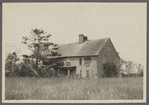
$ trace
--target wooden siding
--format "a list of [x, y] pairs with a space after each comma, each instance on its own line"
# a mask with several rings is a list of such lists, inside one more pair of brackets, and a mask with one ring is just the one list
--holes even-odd
[[99, 53], [98, 55], [97, 66], [98, 72], [97, 70], [98, 76], [99, 77], [103, 77], [103, 72], [104, 74], [103, 68], [103, 64], [106, 63], [111, 62], [109, 63], [114, 63], [116, 66], [119, 72], [120, 75], [120, 58], [112, 43], [110, 39], [108, 39], [108, 40], [105, 45], [104, 45], [102, 49]]
[[[86, 58], [86, 57], [79, 57], [77, 58], [64, 58], [64, 66], [66, 66], [66, 63], [69, 59], [70, 63], [70, 66], [76, 66], [76, 75], [80, 75], [80, 71], [82, 70], [82, 77], [84, 77], [85, 79], [86, 75], [86, 72], [88, 69], [89, 73], [89, 77], [97, 77], [97, 57], [88, 57], [87, 58], [91, 58], [91, 63], [90, 61], [89, 65], [86, 66], [84, 63], [85, 63], [84, 58]], [[82, 65], [80, 65], [79, 60], [81, 58], [82, 58]]]
[[[67, 66], [66, 63], [68, 61], [70, 62], [70, 66], [76, 67], [76, 75], [80, 75], [80, 70], [83, 78], [85, 78], [87, 75], [89, 70], [89, 77], [103, 77], [104, 70], [103, 69], [103, 64], [106, 63], [114, 63], [116, 66], [119, 72], [120, 75], [120, 58], [111, 41], [110, 38], [108, 38], [97, 55], [98, 56], [88, 56], [84, 57], [86, 56], [74, 57], [75, 56], [71, 57], [63, 58], [64, 60], [64, 66]], [[84, 62], [84, 58], [90, 58], [91, 60], [92, 61], [87, 61], [89, 64], [86, 65], [85, 60]], [[79, 59], [82, 58], [82, 65], [80, 65]], [[96, 47], [98, 45], [97, 43]]]

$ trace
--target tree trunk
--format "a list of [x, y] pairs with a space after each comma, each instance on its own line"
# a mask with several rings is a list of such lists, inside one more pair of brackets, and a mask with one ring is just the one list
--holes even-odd
[[49, 75], [46, 69], [45, 70], [45, 71], [49, 78]]
[[36, 71], [38, 71], [38, 59], [36, 59]]
[[28, 64], [31, 69], [37, 77], [41, 77], [38, 75], [38, 72], [32, 68], [30, 64]]

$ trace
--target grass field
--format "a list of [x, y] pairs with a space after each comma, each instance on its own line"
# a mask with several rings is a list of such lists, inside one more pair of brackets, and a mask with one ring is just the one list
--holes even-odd
[[88, 79], [84, 79], [64, 78], [31, 78], [27, 77], [23, 78], [11, 77], [5, 79], [5, 96], [6, 100], [110, 100], [122, 100], [120, 99], [128, 100], [143, 99], [143, 78], [141, 77], [118, 78], [108, 78]]

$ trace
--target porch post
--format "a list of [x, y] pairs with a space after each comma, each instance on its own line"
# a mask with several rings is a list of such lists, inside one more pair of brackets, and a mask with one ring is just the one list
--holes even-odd
[[68, 77], [70, 74], [70, 69], [68, 69]]

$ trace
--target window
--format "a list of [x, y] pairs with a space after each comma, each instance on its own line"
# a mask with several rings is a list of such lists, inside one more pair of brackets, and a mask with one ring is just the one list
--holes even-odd
[[89, 78], [89, 70], [86, 70], [86, 77]]
[[82, 70], [80, 70], [80, 77], [82, 77]]
[[91, 61], [91, 58], [89, 57], [84, 58], [85, 61]]
[[87, 67], [89, 67], [91, 63], [91, 58], [89, 57], [85, 58], [84, 59], [84, 65]]
[[80, 77], [82, 77], [82, 70], [80, 70]]
[[82, 58], [79, 59], [79, 64], [82, 65]]

